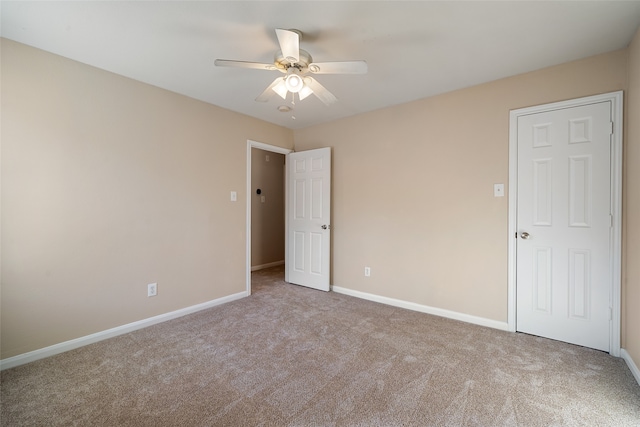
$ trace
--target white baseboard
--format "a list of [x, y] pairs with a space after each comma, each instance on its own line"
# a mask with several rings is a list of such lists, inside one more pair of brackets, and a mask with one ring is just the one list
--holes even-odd
[[89, 335], [71, 340], [33, 351], [12, 357], [0, 360], [0, 370], [8, 369], [71, 350], [97, 342], [170, 320], [190, 314], [212, 307], [243, 298], [247, 296], [247, 291], [237, 293], [206, 302], [163, 314], [124, 325]]
[[251, 271], [255, 271], [268, 268], [286, 264], [284, 260], [280, 260], [282, 261], [278, 261], [259, 265], [253, 266], [251, 267]]
[[630, 355], [625, 349], [621, 349], [621, 357], [624, 359], [637, 382], [640, 386], [640, 370], [633, 360]]
[[332, 286], [333, 291], [339, 293], [389, 305], [438, 316], [452, 319], [478, 325], [506, 331], [508, 330], [508, 323], [493, 320], [475, 316], [410, 302], [349, 289], [336, 286]]

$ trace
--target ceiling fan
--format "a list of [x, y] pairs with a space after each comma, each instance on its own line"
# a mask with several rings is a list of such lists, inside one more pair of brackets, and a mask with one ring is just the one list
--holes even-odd
[[313, 94], [328, 106], [336, 102], [337, 98], [329, 91], [312, 77], [308, 74], [366, 74], [368, 69], [366, 62], [361, 60], [353, 61], [325, 62], [313, 62], [311, 55], [298, 47], [303, 34], [298, 30], [275, 29], [281, 51], [276, 52], [273, 63], [264, 63], [219, 59], [215, 59], [215, 65], [220, 66], [266, 70], [277, 70], [285, 74], [285, 76], [276, 78], [255, 101], [266, 102], [276, 93], [285, 100], [290, 91], [294, 97], [297, 92], [300, 101]]

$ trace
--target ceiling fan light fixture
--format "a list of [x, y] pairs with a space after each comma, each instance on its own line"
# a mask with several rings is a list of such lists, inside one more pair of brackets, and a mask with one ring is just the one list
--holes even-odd
[[300, 100], [302, 100], [304, 99], [313, 93], [313, 91], [305, 82], [304, 86], [301, 88], [298, 94]]
[[288, 89], [286, 85], [285, 78], [282, 78], [278, 84], [271, 89], [278, 94], [281, 98], [286, 99], [287, 93], [288, 93]]
[[296, 68], [292, 67], [287, 71], [287, 75], [285, 78], [285, 84], [287, 90], [293, 93], [297, 93], [303, 88], [304, 84], [303, 78], [299, 75], [299, 71]]
[[276, 93], [286, 101], [290, 91], [292, 94], [292, 104], [295, 104], [295, 93], [301, 101], [312, 94], [328, 106], [336, 102], [338, 98], [307, 73], [320, 74], [366, 74], [368, 69], [367, 63], [363, 60], [351, 61], [339, 61], [315, 63], [308, 52], [300, 48], [302, 33], [298, 30], [275, 29], [280, 49], [275, 53], [274, 62], [270, 64], [266, 63], [232, 60], [216, 59], [214, 64], [218, 66], [266, 70], [271, 71], [276, 71], [286, 74], [273, 80], [255, 100], [259, 102], [268, 102]]

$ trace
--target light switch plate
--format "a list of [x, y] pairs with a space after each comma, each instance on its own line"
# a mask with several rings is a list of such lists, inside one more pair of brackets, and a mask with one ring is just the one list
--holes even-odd
[[494, 197], [503, 197], [504, 195], [504, 184], [494, 184]]
[[230, 198], [231, 201], [233, 202], [237, 201], [237, 192], [235, 191], [231, 191]]

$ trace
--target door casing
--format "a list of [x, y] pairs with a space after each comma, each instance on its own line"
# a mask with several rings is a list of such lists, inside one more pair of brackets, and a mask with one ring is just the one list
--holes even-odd
[[613, 221], [610, 237], [610, 264], [611, 278], [610, 301], [613, 308], [610, 336], [610, 354], [620, 357], [621, 309], [621, 290], [622, 190], [623, 106], [623, 91], [609, 93], [530, 107], [510, 111], [509, 138], [509, 178], [508, 253], [508, 331], [516, 332], [516, 246], [517, 214], [518, 146], [517, 129], [518, 117], [531, 114], [609, 101], [612, 107], [613, 132], [611, 144], [611, 206]]

